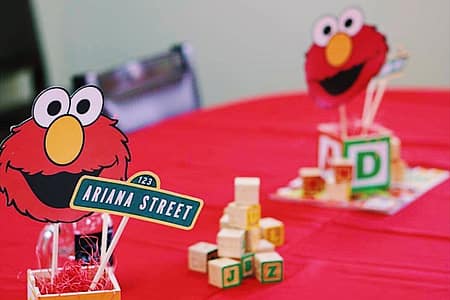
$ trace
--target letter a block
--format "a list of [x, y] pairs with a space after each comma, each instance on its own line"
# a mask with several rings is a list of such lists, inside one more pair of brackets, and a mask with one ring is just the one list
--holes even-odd
[[216, 245], [211, 243], [203, 242], [199, 242], [190, 246], [188, 249], [188, 266], [190, 270], [206, 273], [207, 271], [207, 265], [208, 261], [214, 259], [218, 257], [218, 250]]
[[330, 158], [335, 157], [343, 157], [348, 159], [353, 163], [352, 186], [352, 191], [355, 192], [373, 189], [388, 189], [391, 180], [390, 169], [390, 140], [391, 132], [380, 126], [374, 126], [373, 130], [366, 136], [357, 135], [341, 139], [338, 128], [337, 124], [320, 124], [319, 129], [320, 134], [319, 139], [318, 166], [323, 169], [327, 168]]
[[255, 274], [257, 279], [262, 283], [269, 283], [278, 282], [282, 281], [283, 277], [283, 258], [276, 252], [268, 252], [264, 253], [255, 253]]
[[237, 286], [241, 284], [242, 275], [241, 268], [241, 263], [235, 260], [227, 258], [219, 258], [208, 262], [208, 280], [210, 284], [220, 288], [227, 288]]

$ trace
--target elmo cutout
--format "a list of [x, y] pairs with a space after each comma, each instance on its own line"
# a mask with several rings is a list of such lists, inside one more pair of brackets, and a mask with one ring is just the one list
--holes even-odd
[[313, 36], [314, 43], [306, 53], [305, 72], [309, 93], [318, 104], [323, 107], [336, 107], [352, 99], [365, 89], [372, 77], [376, 75], [384, 64], [388, 47], [384, 36], [378, 32], [374, 26], [365, 25], [362, 12], [354, 8], [350, 8], [343, 12], [338, 19], [331, 16], [326, 16], [318, 20], [314, 25]]
[[0, 197], [6, 197], [7, 206], [14, 206], [18, 212], [35, 220], [43, 222], [75, 222], [91, 213], [69, 209], [69, 202], [78, 179], [84, 175], [99, 176], [114, 179], [125, 180], [130, 155], [126, 136], [114, 126], [118, 122], [100, 114], [103, 107], [103, 94], [96, 86], [85, 86], [70, 96], [65, 89], [58, 87], [49, 88], [37, 96], [33, 103], [32, 117], [11, 129], [11, 133], [0, 146]]

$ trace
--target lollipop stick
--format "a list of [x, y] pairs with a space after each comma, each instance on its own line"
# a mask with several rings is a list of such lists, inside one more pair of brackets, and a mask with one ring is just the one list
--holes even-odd
[[56, 273], [58, 260], [58, 254], [59, 248], [58, 250], [59, 238], [59, 223], [55, 223], [51, 226], [53, 227], [53, 232], [52, 251], [51, 270], [51, 283], [53, 284]]
[[376, 79], [372, 79], [366, 89], [363, 111], [361, 119], [363, 127], [363, 131], [367, 129], [365, 126], [367, 121], [368, 114], [370, 107], [371, 106], [377, 81]]
[[96, 286], [105, 269], [106, 265], [110, 258], [120, 238], [127, 223], [129, 219], [129, 217], [124, 216], [126, 217], [123, 217], [113, 238], [110, 246], [109, 246], [105, 255], [101, 262], [99, 267], [90, 286], [89, 290], [93, 290]]
[[347, 124], [347, 119], [346, 106], [347, 105], [343, 104], [339, 106], [339, 117], [341, 134], [341, 138], [343, 139], [347, 137], [347, 129], [348, 125]]
[[378, 83], [377, 88], [373, 102], [369, 111], [366, 124], [366, 128], [369, 129], [372, 124], [376, 115], [378, 109], [382, 100], [387, 84], [388, 79], [380, 79]]
[[101, 243], [100, 256], [100, 260], [102, 263], [104, 259], [106, 254], [107, 245], [108, 227], [108, 217], [106, 213], [103, 213], [101, 217], [102, 217], [102, 230]]

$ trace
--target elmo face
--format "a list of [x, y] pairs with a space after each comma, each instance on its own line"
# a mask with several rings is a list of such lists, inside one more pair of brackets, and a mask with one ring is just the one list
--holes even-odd
[[365, 89], [371, 78], [377, 74], [384, 63], [388, 48], [384, 36], [377, 31], [375, 27], [364, 24], [363, 16], [361, 12], [353, 7], [343, 12], [338, 21], [335, 17], [327, 16], [322, 18], [316, 22], [313, 33], [314, 43], [306, 54], [305, 70], [307, 83], [310, 95], [323, 107], [336, 107], [352, 99]]
[[4, 140], [0, 148], [0, 197], [5, 195], [8, 206], [13, 206], [22, 214], [43, 222], [75, 222], [90, 214], [70, 209], [69, 202], [78, 179], [84, 175], [100, 176], [113, 179], [125, 180], [127, 167], [130, 158], [126, 137], [114, 126], [116, 122], [102, 115], [103, 95], [97, 87], [87, 86], [78, 90], [70, 97], [65, 89], [54, 87], [46, 90], [36, 97], [33, 106], [32, 117], [12, 129], [10, 136]]

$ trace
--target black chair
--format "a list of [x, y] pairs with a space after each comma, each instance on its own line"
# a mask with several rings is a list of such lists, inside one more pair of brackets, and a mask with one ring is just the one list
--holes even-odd
[[119, 121], [117, 126], [125, 132], [133, 131], [146, 126], [154, 124], [167, 118], [200, 108], [201, 102], [192, 60], [192, 49], [189, 44], [184, 43], [173, 47], [168, 52], [146, 59], [131, 61], [113, 70], [99, 73], [95, 72], [89, 72], [73, 77], [73, 85], [75, 89], [87, 84], [93, 84], [99, 86], [103, 91], [105, 98], [104, 113]]
[[31, 75], [30, 95], [25, 95], [26, 99], [15, 98], [11, 96], [0, 95], [0, 139], [8, 134], [10, 126], [15, 125], [30, 116], [32, 99], [35, 95], [45, 87], [46, 82], [45, 69], [39, 44], [38, 34], [33, 19], [31, 6], [29, 0], [16, 0], [4, 5], [0, 12], [0, 79], [7, 79], [14, 75], [19, 71], [26, 72]]

